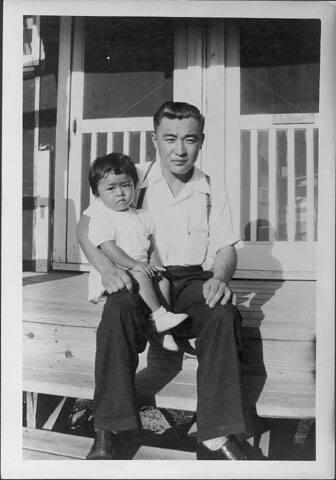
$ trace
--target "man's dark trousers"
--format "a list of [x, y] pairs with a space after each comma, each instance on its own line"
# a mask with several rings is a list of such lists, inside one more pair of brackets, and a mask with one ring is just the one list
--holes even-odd
[[[175, 337], [196, 338], [195, 348], [199, 364], [197, 375], [197, 435], [199, 441], [230, 434], [240, 434], [246, 431], [242, 408], [240, 363], [239, 354], [241, 343], [241, 319], [237, 308], [231, 304], [223, 306], [217, 305], [211, 310], [205, 303], [202, 291], [203, 280], [185, 281], [175, 293], [174, 304], [174, 311], [186, 313], [191, 317], [173, 330]], [[96, 429], [109, 429], [115, 431], [131, 430], [139, 427], [139, 421], [136, 407], [134, 378], [138, 362], [138, 354], [145, 349], [148, 336], [149, 310], [139, 295], [123, 291], [108, 296], [97, 332], [97, 344], [95, 374], [96, 385], [94, 397], [94, 423]]]

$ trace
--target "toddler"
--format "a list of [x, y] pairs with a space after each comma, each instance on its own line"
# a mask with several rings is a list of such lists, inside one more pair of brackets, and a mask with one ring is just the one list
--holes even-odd
[[[89, 238], [93, 244], [99, 247], [115, 264], [128, 270], [139, 286], [139, 293], [152, 312], [150, 318], [154, 324], [157, 333], [162, 333], [176, 326], [186, 319], [188, 315], [183, 313], [175, 314], [169, 311], [161, 304], [154, 288], [152, 280], [159, 271], [164, 271], [157, 257], [153, 238], [154, 230], [154, 223], [145, 210], [134, 209], [135, 188], [138, 181], [136, 167], [128, 156], [117, 153], [112, 153], [105, 156], [99, 157], [92, 163], [89, 172], [89, 181], [92, 192], [95, 198], [84, 214], [90, 217]], [[89, 281], [89, 300], [95, 304], [106, 296], [99, 273], [94, 269], [90, 272]], [[161, 338], [164, 348], [171, 350], [179, 350], [171, 334], [166, 334]], [[169, 281], [160, 275], [159, 285], [163, 296], [169, 305]]]

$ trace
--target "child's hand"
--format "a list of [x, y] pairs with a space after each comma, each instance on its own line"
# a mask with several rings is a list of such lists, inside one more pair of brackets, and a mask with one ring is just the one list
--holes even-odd
[[159, 266], [148, 264], [150, 263], [142, 262], [136, 262], [136, 263], [132, 269], [133, 270], [131, 271], [144, 273], [150, 278], [154, 277], [158, 271], [162, 271], [165, 269], [164, 268]]

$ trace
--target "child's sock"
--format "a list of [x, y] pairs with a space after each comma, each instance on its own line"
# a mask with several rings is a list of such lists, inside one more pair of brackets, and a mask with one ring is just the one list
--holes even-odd
[[166, 310], [162, 305], [159, 309], [154, 312], [150, 316], [154, 323], [156, 328], [157, 333], [160, 333], [175, 327], [185, 320], [189, 316], [183, 313], [179, 314], [175, 314]]

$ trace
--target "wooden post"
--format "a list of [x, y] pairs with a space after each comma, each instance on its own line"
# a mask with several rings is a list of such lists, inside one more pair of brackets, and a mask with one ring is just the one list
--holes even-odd
[[32, 392], [26, 392], [26, 424], [28, 428], [36, 428], [36, 415], [37, 409], [38, 393]]
[[46, 149], [37, 151], [36, 166], [36, 196], [37, 200], [36, 211], [35, 237], [36, 272], [48, 272], [50, 268], [50, 193], [51, 155], [51, 151]]
[[317, 325], [317, 332], [316, 360], [318, 372], [317, 379], [317, 402], [320, 414], [316, 425], [317, 429], [316, 435], [318, 439], [316, 455], [324, 465], [328, 465], [331, 473], [334, 469], [332, 458], [334, 458], [333, 441], [334, 436], [332, 427], [334, 407], [334, 373], [333, 368], [335, 360], [334, 352], [335, 344], [335, 172], [336, 150], [336, 113], [335, 109], [336, 99], [335, 79], [336, 75], [336, 58], [335, 54], [336, 36], [336, 7], [335, 2], [325, 2], [324, 9], [324, 15], [321, 22], [320, 94], [319, 164], [318, 185], [318, 233], [317, 256], [317, 309], [316, 313]]
[[53, 252], [53, 260], [56, 262], [65, 262], [66, 258], [66, 226], [67, 204], [68, 161], [69, 127], [70, 93], [71, 61], [71, 48], [72, 20], [70, 16], [68, 17], [61, 17], [60, 24], [60, 32], [59, 53], [58, 76], [57, 111], [56, 138], [55, 163], [55, 183], [54, 187], [55, 193], [55, 198]]

